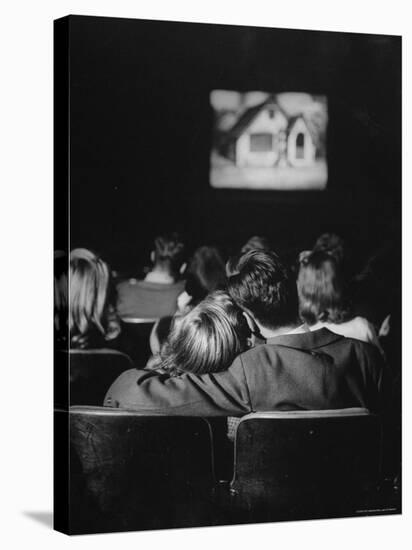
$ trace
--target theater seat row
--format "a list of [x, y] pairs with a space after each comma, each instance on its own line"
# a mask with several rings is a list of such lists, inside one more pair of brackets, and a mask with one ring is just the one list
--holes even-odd
[[[379, 418], [363, 409], [253, 413], [242, 418], [236, 433], [233, 460], [234, 468], [232, 480], [221, 481], [216, 474], [213, 421], [206, 418], [149, 416], [132, 411], [95, 407], [75, 406], [69, 410], [55, 409], [55, 434], [59, 436], [64, 460], [65, 433], [70, 430], [70, 483], [67, 488], [69, 507], [69, 532], [78, 533], [212, 525], [354, 515], [388, 506], [379, 493], [381, 449], [381, 430]], [[65, 469], [56, 457], [55, 469]]]

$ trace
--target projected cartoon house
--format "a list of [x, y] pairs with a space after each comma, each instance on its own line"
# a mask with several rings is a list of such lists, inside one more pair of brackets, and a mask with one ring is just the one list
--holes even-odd
[[271, 96], [264, 102], [245, 111], [227, 133], [222, 144], [221, 153], [234, 162], [237, 167], [268, 167], [281, 166], [304, 167], [312, 165], [315, 161], [316, 147], [314, 137], [303, 115], [289, 117], [280, 107]]

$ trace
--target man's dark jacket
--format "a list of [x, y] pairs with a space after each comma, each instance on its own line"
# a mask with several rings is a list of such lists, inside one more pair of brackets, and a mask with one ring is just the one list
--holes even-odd
[[337, 335], [324, 328], [317, 331], [282, 335], [269, 339], [266, 344], [258, 346], [238, 356], [228, 370], [213, 374], [203, 375], [185, 374], [173, 377], [150, 371], [131, 369], [122, 374], [112, 385], [105, 397], [104, 406], [133, 409], [152, 414], [215, 416], [239, 416], [256, 411], [289, 410], [309, 410], [354, 407], [364, 407], [377, 412], [380, 408], [383, 372], [383, 363], [379, 351], [370, 344]]

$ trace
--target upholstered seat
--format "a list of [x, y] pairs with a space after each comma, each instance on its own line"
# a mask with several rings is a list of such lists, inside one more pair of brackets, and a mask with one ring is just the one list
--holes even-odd
[[128, 356], [115, 350], [105, 349], [92, 349], [90, 350], [72, 350], [68, 352], [60, 351], [56, 352], [55, 365], [55, 405], [64, 408], [73, 405], [102, 405], [107, 390], [117, 377], [123, 372], [135, 366]]
[[119, 338], [119, 347], [130, 356], [137, 368], [144, 368], [151, 354], [149, 341], [151, 332], [154, 325], [158, 319], [125, 318], [121, 320], [121, 325], [122, 329]]
[[365, 409], [355, 409], [254, 413], [243, 417], [238, 425], [235, 438], [234, 476], [230, 484], [232, 514], [239, 512], [244, 521], [264, 521], [352, 515], [368, 506], [374, 497], [380, 474], [381, 442], [381, 430], [379, 418]]
[[[72, 407], [69, 412], [70, 440], [72, 452], [70, 532], [75, 533], [207, 525], [212, 523], [212, 495], [215, 483], [212, 447], [212, 433], [208, 421], [202, 418], [184, 417], [145, 416], [133, 411], [105, 408]], [[60, 411], [60, 415], [68, 414]]]

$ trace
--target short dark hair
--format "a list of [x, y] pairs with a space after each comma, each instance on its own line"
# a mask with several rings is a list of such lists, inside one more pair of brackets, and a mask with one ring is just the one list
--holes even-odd
[[251, 313], [264, 327], [274, 329], [296, 323], [298, 316], [298, 300], [295, 280], [287, 266], [282, 261], [276, 253], [270, 251], [256, 250], [251, 250], [240, 256], [231, 260], [228, 265], [228, 291], [234, 301], [244, 310]]
[[310, 325], [314, 325], [319, 321], [335, 323], [340, 323], [347, 320], [349, 312], [349, 306], [346, 294], [346, 290], [343, 276], [339, 261], [331, 253], [320, 251], [313, 251], [301, 260], [297, 283], [299, 302], [299, 311], [301, 319]]
[[181, 266], [185, 259], [185, 248], [184, 244], [177, 233], [172, 233], [170, 234], [166, 234], [156, 237], [154, 244], [155, 260], [155, 264], [160, 264], [167, 268], [172, 275], [177, 275]]
[[251, 250], [270, 250], [271, 248], [270, 244], [267, 238], [266, 238], [262, 236], [253, 236], [242, 246], [241, 253], [243, 254]]

